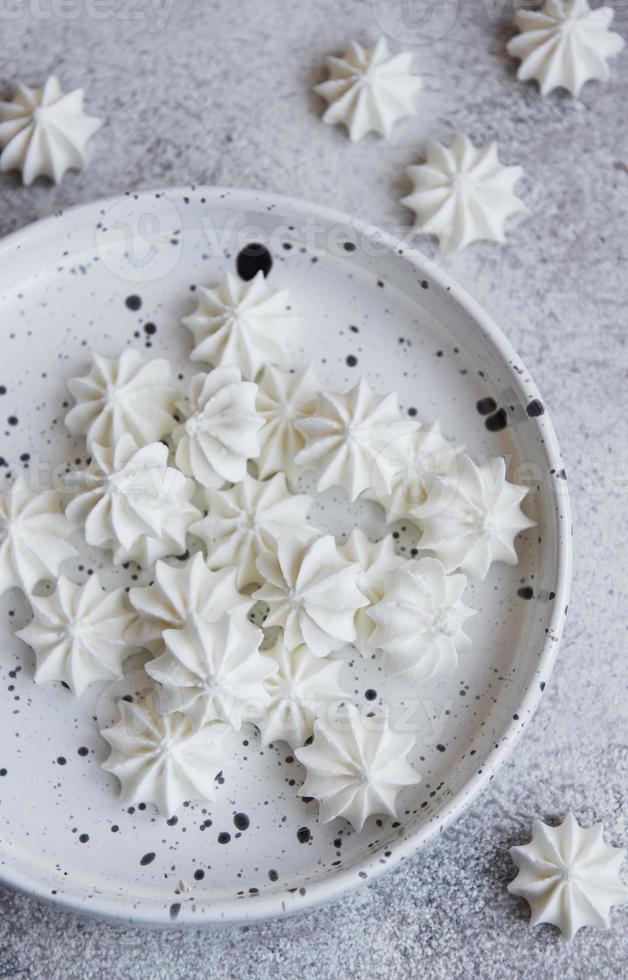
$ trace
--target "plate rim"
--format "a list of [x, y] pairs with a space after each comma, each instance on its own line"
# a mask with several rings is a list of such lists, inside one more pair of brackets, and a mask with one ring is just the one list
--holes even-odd
[[[495, 746], [487, 754], [481, 770], [469, 777], [448, 802], [438, 817], [402, 839], [385, 844], [391, 853], [385, 866], [378, 861], [379, 850], [373, 851], [368, 858], [329, 877], [310, 883], [304, 898], [294, 889], [256, 895], [250, 899], [229, 898], [219, 909], [215, 902], [204, 908], [202, 901], [196, 900], [197, 914], [173, 921], [164, 906], [137, 899], [127, 912], [114, 894], [91, 894], [89, 905], [81, 897], [55, 896], [43, 891], [41, 880], [32, 874], [0, 868], [0, 885], [62, 910], [114, 923], [152, 928], [181, 929], [247, 924], [304, 912], [331, 902], [391, 871], [448, 827], [479, 795], [514, 748], [538, 708], [545, 689], [537, 682], [540, 674], [549, 681], [559, 651], [569, 600], [573, 560], [571, 508], [566, 480], [561, 480], [561, 494], [553, 481], [550, 491], [557, 528], [562, 520], [565, 532], [556, 534], [554, 599], [546, 638], [536, 664], [536, 670], [525, 687], [518, 709], [519, 719], [507, 722]], [[527, 419], [543, 437], [539, 444], [548, 470], [563, 471], [562, 456], [552, 419], [533, 379], [512, 344], [497, 323], [452, 275], [416, 248], [375, 225], [343, 211], [318, 204], [307, 199], [260, 190], [193, 184], [163, 188], [159, 186], [110, 196], [62, 209], [25, 225], [0, 239], [0, 259], [13, 249], [24, 250], [35, 235], [44, 238], [62, 217], [71, 216], [78, 226], [97, 209], [106, 210], [124, 202], [160, 197], [180, 199], [191, 192], [202, 194], [208, 207], [236, 197], [243, 207], [281, 207], [317, 217], [323, 221], [352, 229], [359, 235], [373, 239], [401, 257], [444, 293], [481, 328], [486, 340], [503, 361], [518, 397], [543, 401], [544, 415]], [[522, 375], [513, 369], [514, 362], [520, 366]]]

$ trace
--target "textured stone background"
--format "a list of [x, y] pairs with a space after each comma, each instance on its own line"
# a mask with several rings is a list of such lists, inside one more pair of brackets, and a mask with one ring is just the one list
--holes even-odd
[[[329, 908], [286, 921], [214, 933], [154, 934], [81, 920], [0, 890], [0, 978], [134, 978], [249, 977], [390, 978], [619, 977], [626, 967], [628, 909], [614, 911], [612, 932], [583, 931], [570, 946], [550, 926], [529, 930], [526, 905], [504, 890], [514, 871], [506, 848], [527, 839], [533, 816], [558, 817], [571, 808], [582, 821], [605, 820], [609, 842], [626, 844], [626, 636], [628, 592], [625, 552], [628, 464], [627, 359], [628, 261], [628, 52], [614, 60], [610, 85], [588, 85], [580, 102], [560, 93], [542, 100], [533, 86], [519, 84], [504, 52], [512, 6], [499, 0], [315, 0], [0, 0], [1, 84], [20, 79], [36, 83], [55, 70], [67, 87], [86, 86], [89, 110], [105, 120], [88, 169], [55, 189], [44, 184], [24, 190], [13, 176], [0, 178], [0, 230], [2, 234], [65, 206], [134, 188], [195, 181], [284, 191], [353, 212], [391, 230], [406, 233], [409, 214], [397, 202], [405, 188], [404, 167], [420, 157], [428, 137], [445, 138], [462, 129], [477, 140], [499, 138], [505, 162], [523, 164], [527, 175], [521, 187], [529, 212], [512, 222], [507, 246], [477, 245], [445, 264], [501, 324], [532, 370], [555, 419], [566, 459], [576, 523], [576, 573], [568, 627], [556, 672], [535, 720], [490, 790], [437, 842], [393, 873]], [[413, 50], [425, 85], [418, 116], [399, 127], [391, 141], [368, 139], [356, 145], [318, 121], [320, 106], [310, 92], [326, 53], [340, 50], [351, 36], [368, 42], [384, 30]], [[618, 29], [628, 37], [628, 2], [616, 0]]]

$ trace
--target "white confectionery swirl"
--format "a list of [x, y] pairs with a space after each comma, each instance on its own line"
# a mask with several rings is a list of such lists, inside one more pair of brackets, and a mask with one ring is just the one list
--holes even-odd
[[33, 620], [16, 635], [35, 650], [37, 665], [35, 683], [57, 680], [65, 683], [79, 697], [92, 682], [122, 677], [122, 664], [137, 647], [126, 639], [126, 632], [136, 616], [126, 605], [124, 588], [108, 592], [103, 590], [97, 576], [93, 575], [82, 585], [76, 585], [64, 576], [59, 577], [55, 591], [51, 596], [39, 598], [31, 597], [30, 601], [33, 611]]
[[386, 488], [376, 472], [372, 496], [384, 509], [389, 523], [402, 519], [412, 519], [412, 509], [425, 504], [430, 490], [433, 496], [435, 492], [435, 483], [449, 474], [457, 456], [464, 447], [455, 447], [442, 436], [439, 424], [435, 423], [430, 427], [411, 434], [389, 445], [383, 452], [390, 466], [390, 492], [386, 492]]
[[225, 764], [225, 738], [229, 730], [223, 723], [213, 722], [199, 729], [194, 728], [188, 718], [180, 713], [164, 715], [159, 710], [156, 692], [151, 691], [138, 700], [128, 701], [122, 698], [118, 703], [120, 720], [111, 727], [101, 730], [101, 735], [111, 745], [111, 753], [101, 767], [116, 776], [121, 785], [120, 802], [125, 805], [132, 803], [154, 803], [163, 817], [170, 818], [185, 801], [212, 801], [217, 791], [216, 777]]
[[266, 365], [259, 381], [259, 389], [256, 404], [257, 410], [264, 420], [264, 426], [260, 432], [260, 454], [257, 463], [259, 475], [263, 480], [277, 472], [283, 472], [292, 486], [296, 480], [300, 470], [295, 461], [297, 454], [304, 446], [305, 440], [296, 427], [296, 423], [313, 414], [316, 408], [318, 384], [313, 368], [309, 366], [302, 371], [284, 372], [271, 365]]
[[352, 40], [343, 58], [328, 56], [329, 79], [315, 86], [315, 91], [329, 103], [322, 120], [329, 125], [344, 124], [352, 141], [357, 141], [371, 131], [386, 137], [390, 135], [396, 122], [402, 118], [416, 114], [416, 96], [422, 87], [421, 79], [411, 72], [413, 56], [409, 51], [391, 55], [386, 41], [382, 36], [372, 48], [366, 48]]
[[400, 417], [396, 391], [382, 397], [371, 390], [363, 377], [353, 388], [342, 394], [319, 393], [316, 414], [297, 422], [297, 429], [306, 439], [306, 447], [297, 455], [297, 464], [306, 468], [315, 468], [319, 473], [318, 491], [322, 491], [332, 486], [341, 486], [354, 501], [364, 490], [371, 489], [376, 481], [389, 490], [391, 477], [390, 466], [383, 451], [392, 443], [420, 428], [418, 422]]
[[81, 170], [86, 162], [86, 144], [101, 125], [101, 120], [83, 113], [83, 89], [64, 94], [57, 78], [50, 75], [43, 87], [32, 88], [20, 83], [11, 102], [0, 102], [0, 145], [3, 149], [0, 159], [0, 172], [21, 170], [24, 185], [30, 185], [38, 176], [46, 176], [58, 183], [68, 169]]
[[278, 540], [284, 533], [291, 533], [300, 541], [306, 541], [321, 533], [308, 522], [307, 515], [313, 501], [310, 496], [292, 494], [288, 489], [283, 474], [277, 474], [268, 481], [259, 481], [246, 473], [240, 483], [227, 490], [206, 490], [205, 496], [209, 511], [208, 516], [191, 526], [190, 531], [206, 545], [208, 566], [213, 569], [236, 565], [238, 589], [261, 581], [256, 562], [261, 555], [276, 553]]
[[268, 284], [261, 270], [251, 281], [244, 281], [228, 274], [218, 287], [212, 289], [201, 287], [197, 289], [198, 303], [195, 313], [183, 319], [183, 324], [191, 331], [195, 345], [191, 355], [192, 360], [208, 362], [214, 366], [227, 366], [239, 368], [244, 378], [253, 381], [266, 361], [284, 363], [286, 359], [286, 342], [294, 328], [295, 317], [289, 310], [289, 294], [287, 290], [274, 291]]
[[390, 534], [378, 542], [371, 542], [360, 529], [354, 529], [348, 539], [339, 549], [340, 554], [348, 561], [357, 563], [361, 569], [358, 578], [358, 588], [368, 600], [369, 605], [357, 611], [355, 617], [356, 636], [355, 645], [363, 656], [371, 655], [372, 651], [369, 641], [375, 625], [370, 616], [371, 607], [382, 600], [384, 596], [385, 581], [387, 574], [403, 565], [406, 561], [395, 553], [393, 538]]
[[457, 458], [455, 475], [436, 487], [437, 505], [428, 497], [425, 505], [414, 509], [414, 514], [421, 522], [423, 532], [420, 543], [421, 548], [432, 551], [444, 564], [448, 572], [458, 569], [475, 579], [485, 579], [492, 563], [499, 560], [515, 566], [519, 560], [513, 543], [519, 533], [535, 524], [521, 509], [521, 503], [528, 493], [527, 487], [509, 483], [506, 479], [506, 466], [503, 458], [495, 458], [478, 466], [464, 454]]
[[171, 432], [174, 426], [175, 391], [169, 385], [171, 367], [166, 359], [145, 361], [139, 351], [128, 348], [118, 359], [108, 359], [93, 353], [93, 366], [87, 376], [71, 379], [67, 385], [77, 404], [66, 415], [65, 422], [70, 432], [87, 436], [88, 445], [95, 443], [102, 446], [113, 446], [123, 434], [130, 433], [140, 446], [161, 440]]
[[288, 652], [280, 639], [272, 649], [265, 651], [265, 655], [276, 663], [278, 671], [266, 680], [265, 686], [271, 700], [263, 715], [255, 721], [261, 732], [263, 745], [280, 740], [288, 742], [292, 748], [302, 746], [313, 733], [315, 717], [324, 716], [349, 697], [340, 679], [343, 668], [342, 662], [314, 657], [304, 645]]
[[264, 711], [270, 699], [263, 682], [277, 670], [276, 664], [270, 659], [260, 654], [259, 648], [264, 636], [260, 630], [250, 628], [243, 631], [227, 612], [212, 624], [192, 613], [187, 624], [181, 630], [168, 630], [163, 634], [167, 652], [146, 664], [146, 671], [162, 688], [160, 707], [163, 712], [182, 711], [197, 729], [212, 720], [225, 721], [238, 731], [243, 722], [254, 718]]
[[214, 622], [226, 611], [244, 630], [248, 622], [247, 615], [252, 606], [252, 600], [238, 592], [236, 586], [236, 568], [226, 568], [219, 571], [210, 571], [202, 554], [198, 552], [184, 564], [171, 565], [159, 560], [155, 567], [154, 582], [146, 587], [134, 587], [130, 589], [129, 599], [138, 616], [127, 631], [127, 638], [157, 654], [162, 653], [165, 649], [163, 634], [166, 630], [184, 628], [193, 613], [208, 622]]
[[356, 639], [355, 612], [369, 603], [358, 587], [359, 565], [347, 562], [339, 553], [334, 538], [328, 534], [305, 544], [289, 533], [280, 538], [276, 555], [263, 555], [258, 560], [258, 570], [265, 584], [253, 594], [253, 598], [267, 603], [270, 610], [265, 627], [279, 626], [284, 628], [284, 644], [290, 650], [304, 644], [315, 657], [323, 657]]
[[176, 449], [175, 461], [178, 467], [205, 487], [220, 488], [227, 482], [236, 483], [242, 480], [247, 470], [247, 461], [259, 456], [259, 431], [264, 424], [255, 407], [257, 384], [243, 380], [237, 367], [219, 367], [207, 374], [196, 375], [191, 382], [189, 402], [178, 404], [177, 409], [183, 421], [172, 433]]
[[604, 827], [602, 822], [587, 828], [581, 827], [572, 814], [568, 813], [563, 823], [556, 826], [547, 825], [536, 819], [533, 824], [533, 837], [529, 844], [510, 848], [510, 853], [520, 873], [508, 886], [508, 891], [525, 899], [531, 908], [531, 925], [549, 923], [559, 928], [567, 939], [571, 941], [581, 927], [590, 926], [602, 929], [610, 927], [610, 911], [612, 906], [628, 902], [628, 887], [620, 877], [621, 868], [626, 852], [625, 848], [613, 847], [604, 843]]
[[383, 599], [367, 611], [376, 628], [371, 637], [371, 648], [382, 650], [382, 667], [392, 675], [401, 675], [415, 683], [426, 683], [433, 678], [453, 674], [458, 664], [458, 654], [469, 649], [471, 644], [463, 629], [464, 623], [475, 612], [460, 601], [468, 581], [463, 574], [447, 576], [443, 564], [436, 559], [427, 557], [416, 561], [409, 561], [386, 576]]
[[314, 726], [315, 736], [312, 744], [296, 750], [295, 755], [307, 771], [307, 778], [301, 790], [301, 796], [316, 798], [319, 803], [319, 820], [324, 823], [343, 816], [359, 832], [370, 815], [385, 814], [396, 818], [396, 798], [402, 787], [419, 783], [420, 777], [405, 758], [415, 742], [411, 734], [394, 732], [383, 714], [366, 717], [353, 705], [347, 705], [346, 717], [334, 720], [318, 719]]
[[76, 494], [65, 510], [70, 521], [83, 527], [87, 544], [114, 550], [114, 563], [120, 564], [139, 552], [152, 558], [160, 556], [161, 547], [146, 550], [146, 540], [168, 548], [170, 554], [184, 552], [187, 528], [201, 515], [190, 499], [193, 489], [182, 473], [168, 465], [168, 449], [163, 443], [155, 443], [139, 448], [129, 433], [119, 439], [113, 449], [94, 444], [91, 448], [92, 462], [86, 470], [70, 472], [66, 484]]
[[23, 474], [19, 472], [11, 489], [4, 493], [0, 493], [0, 595], [12, 587], [20, 588], [27, 596], [42, 579], [56, 579], [62, 562], [77, 555], [76, 549], [68, 542], [73, 529], [62, 512], [60, 496], [54, 491], [48, 490], [38, 493], [30, 489]]
[[557, 88], [564, 88], [576, 97], [588, 80], [608, 81], [610, 73], [606, 60], [622, 51], [625, 43], [622, 37], [609, 29], [614, 16], [614, 9], [605, 6], [592, 9], [586, 0], [547, 0], [540, 10], [517, 10], [515, 20], [520, 33], [510, 40], [507, 46], [508, 53], [521, 61], [517, 74], [519, 80], [537, 79], [542, 96]]
[[408, 167], [407, 172], [413, 186], [413, 192], [404, 198], [402, 203], [415, 212], [415, 230], [424, 234], [437, 236], [442, 251], [455, 252], [475, 241], [486, 240], [501, 242], [505, 240], [504, 226], [508, 217], [524, 209], [524, 204], [515, 194], [515, 185], [524, 174], [521, 166], [503, 166], [499, 160], [496, 142], [483, 147], [475, 147], [466, 135], [459, 134], [449, 148], [435, 140], [428, 144], [426, 163]]

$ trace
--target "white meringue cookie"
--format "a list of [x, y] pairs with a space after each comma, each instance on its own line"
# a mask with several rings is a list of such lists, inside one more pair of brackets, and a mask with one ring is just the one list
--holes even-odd
[[214, 366], [236, 367], [240, 369], [243, 378], [253, 381], [266, 361], [284, 363], [286, 359], [285, 343], [294, 327], [296, 318], [289, 310], [289, 294], [287, 290], [275, 291], [270, 288], [261, 270], [251, 281], [244, 281], [228, 274], [218, 287], [211, 289], [199, 287], [197, 311], [184, 319], [183, 324], [192, 332], [195, 346], [191, 355], [191, 360], [208, 362]]
[[496, 142], [477, 149], [466, 135], [460, 134], [454, 140], [451, 146], [447, 147], [437, 141], [431, 141], [428, 145], [426, 164], [407, 167], [407, 173], [413, 184], [413, 193], [403, 198], [402, 203], [415, 212], [415, 231], [438, 237], [440, 248], [447, 252], [455, 252], [476, 241], [483, 240], [505, 242], [504, 226], [508, 217], [526, 208], [513, 189], [523, 174], [521, 166], [504, 166], [499, 162]]
[[461, 602], [467, 581], [463, 574], [447, 576], [443, 564], [435, 558], [424, 558], [417, 561], [409, 561], [386, 576], [383, 599], [369, 609], [369, 616], [376, 627], [371, 637], [371, 648], [382, 650], [382, 667], [389, 673], [403, 676], [416, 683], [426, 683], [435, 677], [447, 676], [454, 672], [458, 664], [458, 654], [469, 649], [471, 644], [463, 629], [464, 621], [475, 612]]
[[295, 424], [315, 412], [318, 383], [311, 365], [302, 371], [284, 372], [271, 365], [265, 365], [260, 381], [256, 404], [257, 410], [264, 420], [264, 426], [260, 432], [260, 454], [257, 463], [260, 478], [265, 479], [277, 472], [284, 472], [289, 484], [294, 485], [300, 470], [295, 461], [297, 454], [306, 444]]
[[56, 579], [63, 561], [76, 556], [77, 550], [68, 542], [73, 529], [63, 514], [59, 495], [51, 489], [37, 494], [28, 487], [23, 474], [19, 472], [11, 489], [4, 493], [0, 493], [0, 595], [12, 587], [20, 588], [27, 596], [31, 593], [39, 581]]
[[345, 561], [338, 552], [334, 538], [329, 534], [304, 544], [293, 535], [288, 534], [280, 538], [276, 555], [262, 555], [258, 560], [258, 570], [265, 584], [253, 594], [253, 598], [268, 603], [270, 613], [265, 623], [266, 627], [280, 626], [284, 628], [284, 644], [289, 651], [303, 644], [315, 657], [322, 657], [357, 639], [354, 619], [356, 611], [369, 603], [358, 587], [359, 566]]
[[242, 629], [246, 629], [248, 613], [252, 605], [252, 601], [238, 592], [236, 586], [236, 569], [222, 569], [218, 571], [210, 571], [202, 554], [198, 552], [184, 564], [175, 567], [159, 560], [155, 566], [154, 583], [147, 587], [133, 587], [129, 593], [130, 603], [137, 613], [137, 617], [127, 631], [127, 638], [157, 654], [165, 651], [163, 635], [166, 630], [183, 628], [189, 621], [193, 612], [206, 622], [214, 622], [224, 613], [228, 613]]
[[54, 595], [43, 598], [30, 597], [33, 614], [32, 622], [15, 634], [33, 649], [36, 655], [37, 667], [34, 679], [37, 684], [56, 680], [64, 682], [79, 697], [92, 682], [122, 677], [122, 664], [138, 648], [124, 637], [136, 615], [126, 606], [124, 589], [107, 592], [103, 590], [95, 574], [82, 585], [76, 585], [64, 576], [59, 577]]
[[331, 125], [344, 124], [352, 141], [358, 140], [371, 131], [386, 137], [390, 135], [396, 122], [402, 118], [416, 114], [416, 96], [422, 87], [421, 79], [411, 72], [413, 55], [408, 52], [391, 55], [386, 41], [382, 36], [372, 48], [365, 48], [352, 40], [343, 58], [329, 56], [326, 61], [331, 78], [315, 86], [315, 91], [324, 98], [329, 105], [323, 117], [324, 122]]
[[94, 444], [91, 448], [93, 461], [85, 471], [72, 471], [67, 478], [67, 487], [77, 493], [65, 509], [69, 520], [83, 527], [87, 544], [114, 550], [114, 561], [117, 565], [141, 546], [144, 538], [171, 546], [173, 534], [178, 534], [177, 551], [181, 554], [185, 549], [185, 534], [190, 523], [199, 517], [199, 512], [190, 500], [192, 489], [183, 474], [168, 465], [168, 449], [163, 443], [155, 443], [139, 448], [129, 433], [119, 439], [113, 449]]
[[83, 89], [64, 94], [57, 78], [50, 76], [43, 87], [35, 89], [20, 83], [11, 102], [0, 102], [0, 145], [3, 149], [0, 159], [0, 173], [20, 169], [24, 185], [30, 185], [38, 176], [46, 176], [58, 183], [68, 169], [81, 170], [86, 162], [85, 145], [101, 125], [101, 120], [86, 115], [83, 110]]
[[269, 481], [258, 481], [246, 473], [241, 482], [229, 490], [206, 490], [205, 495], [209, 510], [208, 516], [191, 526], [190, 531], [203, 542], [207, 550], [207, 563], [210, 569], [218, 569], [228, 566], [237, 566], [237, 588], [261, 582], [256, 562], [261, 555], [275, 555], [279, 538], [286, 533], [291, 533], [300, 541], [304, 542], [321, 533], [307, 521], [308, 512], [313, 502], [310, 496], [290, 494], [283, 474], [277, 474]]
[[175, 392], [169, 385], [171, 367], [166, 359], [145, 361], [139, 351], [128, 348], [118, 359], [109, 359], [93, 354], [92, 368], [87, 376], [71, 379], [67, 385], [77, 403], [66, 415], [65, 424], [72, 433], [86, 436], [88, 444], [112, 447], [124, 433], [130, 433], [139, 447], [161, 440], [174, 429]]
[[584, 84], [591, 80], [607, 81], [610, 75], [607, 59], [619, 53], [625, 46], [624, 39], [618, 34], [609, 30], [615, 11], [607, 6], [591, 9], [587, 0], [546, 0], [541, 10], [517, 10], [515, 20], [520, 33], [509, 41], [507, 48], [509, 54], [521, 61], [517, 74], [521, 81], [537, 78], [542, 96], [557, 88], [566, 88], [573, 96], [578, 96]]
[[316, 798], [319, 802], [319, 821], [326, 823], [338, 817], [345, 817], [358, 833], [370, 815], [385, 814], [396, 817], [396, 798], [403, 787], [419, 783], [420, 777], [405, 758], [415, 742], [413, 735], [393, 732], [385, 716], [365, 717], [353, 704], [347, 708], [346, 720], [327, 721], [319, 718], [314, 725], [315, 735], [313, 744], [296, 750], [294, 755], [307, 769], [307, 778], [301, 790], [301, 796]]
[[185, 473], [193, 477], [204, 487], [219, 488], [226, 482], [236, 483], [243, 479], [247, 469], [247, 461], [259, 455], [259, 431], [265, 423], [255, 408], [257, 385], [251, 382], [242, 381], [240, 371], [234, 367], [220, 367], [207, 374], [199, 374], [192, 379], [189, 403], [180, 403], [177, 408], [184, 421], [173, 432], [176, 465]]
[[348, 539], [338, 550], [347, 561], [359, 564], [358, 588], [368, 600], [369, 605], [358, 610], [355, 615], [356, 636], [355, 645], [362, 656], [369, 656], [372, 652], [369, 641], [376, 625], [370, 617], [371, 607], [384, 598], [386, 576], [393, 570], [405, 564], [405, 560], [395, 553], [393, 537], [389, 535], [378, 542], [371, 542], [360, 529], [354, 529]]
[[479, 466], [464, 454], [456, 458], [456, 473], [436, 487], [437, 503], [431, 500], [429, 493], [425, 506], [414, 508], [413, 513], [420, 520], [423, 531], [419, 547], [433, 552], [445, 565], [447, 572], [459, 569], [475, 579], [484, 579], [493, 561], [502, 561], [515, 566], [519, 562], [513, 541], [520, 532], [536, 524], [521, 509], [520, 504], [529, 492], [527, 487], [509, 483], [506, 479], [505, 461], [502, 457], [493, 459]]
[[245, 720], [253, 719], [263, 712], [270, 699], [263, 682], [278, 669], [273, 661], [258, 652], [263, 636], [262, 631], [252, 628], [242, 631], [227, 613], [211, 624], [192, 612], [187, 624], [181, 630], [167, 630], [163, 636], [167, 652], [146, 664], [146, 670], [150, 677], [161, 685], [160, 708], [166, 714], [181, 711], [197, 729], [214, 720], [225, 721], [238, 731]]
[[316, 469], [320, 474], [318, 485], [319, 492], [333, 486], [341, 486], [354, 501], [364, 490], [371, 489], [376, 481], [390, 490], [391, 472], [384, 451], [390, 444], [419, 429], [419, 423], [410, 419], [403, 419], [399, 413], [397, 392], [380, 397], [371, 390], [366, 379], [362, 378], [355, 387], [342, 394], [319, 393], [316, 414], [297, 422], [296, 427], [306, 440], [306, 446], [298, 455], [296, 461], [299, 466]]
[[265, 686], [270, 698], [270, 702], [264, 713], [256, 722], [264, 745], [280, 740], [286, 741], [293, 748], [304, 745], [305, 741], [313, 734], [315, 717], [324, 716], [337, 705], [347, 699], [348, 695], [340, 680], [343, 663], [315, 657], [303, 645], [288, 652], [280, 639], [272, 649], [265, 651], [265, 655], [276, 663], [278, 671], [265, 681]]
[[122, 698], [118, 703], [120, 719], [114, 726], [101, 730], [101, 735], [111, 745], [111, 753], [101, 767], [115, 776], [121, 783], [120, 802], [124, 805], [137, 802], [154, 803], [163, 817], [171, 817], [184, 802], [196, 800], [210, 801], [215, 798], [217, 786], [215, 777], [224, 766], [225, 754], [224, 742], [229, 729], [224, 723], [214, 722], [196, 730], [184, 715], [177, 713], [162, 715], [158, 708], [156, 692], [150, 692], [145, 697], [130, 702]]
[[558, 927], [567, 939], [571, 941], [581, 927], [610, 928], [610, 907], [628, 902], [628, 887], [620, 877], [621, 868], [627, 849], [604, 844], [604, 826], [602, 822], [587, 828], [580, 827], [572, 813], [568, 813], [562, 825], [550, 826], [536, 819], [533, 823], [533, 837], [529, 844], [510, 848], [510, 854], [519, 871], [518, 875], [508, 886], [509, 893], [525, 898], [531, 909], [531, 925], [549, 923]]

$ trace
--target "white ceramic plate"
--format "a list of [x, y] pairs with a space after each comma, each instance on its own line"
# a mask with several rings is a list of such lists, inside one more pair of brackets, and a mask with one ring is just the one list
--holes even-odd
[[[402, 794], [399, 821], [371, 819], [362, 833], [354, 834], [343, 820], [319, 826], [315, 806], [296, 797], [303, 773], [284, 743], [263, 751], [253, 729], [234, 738], [216, 804], [184, 806], [175, 824], [158, 817], [152, 807], [121, 808], [114, 779], [99, 768], [107, 752], [94, 719], [109, 721], [113, 690], [97, 686], [77, 701], [59, 684], [33, 685], [34, 656], [12, 633], [28, 621], [28, 607], [16, 590], [0, 600], [0, 882], [67, 908], [136, 923], [185, 926], [249, 920], [306, 909], [384, 872], [439, 832], [485, 785], [532, 715], [551, 671], [565, 614], [570, 564], [570, 523], [565, 482], [554, 432], [533, 381], [497, 327], [459, 287], [420, 255], [346, 215], [265, 193], [189, 188], [96, 203], [49, 218], [7, 239], [0, 249], [2, 483], [22, 461], [43, 471], [86, 457], [83, 444], [64, 432], [67, 379], [86, 370], [90, 348], [112, 357], [128, 345], [171, 357], [187, 378], [190, 339], [179, 320], [194, 308], [194, 285], [212, 283], [226, 269], [234, 271], [243, 247], [262, 242], [272, 256], [271, 284], [289, 288], [302, 321], [289, 351], [295, 367], [311, 359], [324, 386], [345, 389], [364, 373], [379, 391], [399, 390], [402, 407], [428, 423], [439, 418], [445, 434], [476, 456], [506, 455], [510, 478], [533, 486], [526, 509], [539, 525], [518, 539], [519, 567], [498, 566], [464, 598], [481, 612], [469, 625], [475, 645], [453, 676], [412, 692], [348, 650], [342, 652], [346, 683], [360, 705], [387, 700], [393, 724], [412, 726], [418, 735], [414, 759], [423, 781]], [[371, 504], [347, 505], [340, 493], [328, 492], [318, 501], [315, 522], [339, 534], [357, 523], [372, 534], [384, 532], [380, 509]], [[107, 566], [106, 556], [95, 551], [82, 555], [78, 575]], [[406, 555], [417, 541], [410, 526], [394, 526]], [[130, 584], [136, 568], [107, 575]]]

